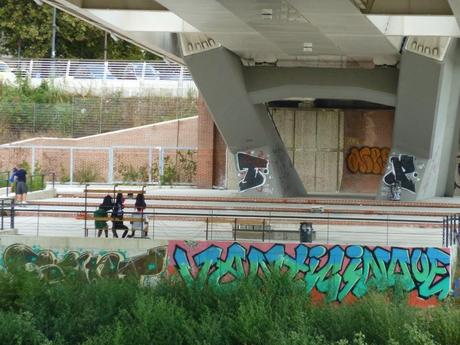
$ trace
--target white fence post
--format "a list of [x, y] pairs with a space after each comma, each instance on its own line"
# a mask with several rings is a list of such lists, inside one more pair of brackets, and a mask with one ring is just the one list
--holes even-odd
[[113, 183], [114, 162], [114, 151], [113, 147], [110, 147], [108, 150], [108, 183], [111, 184]]
[[148, 150], [148, 175], [149, 183], [152, 183], [152, 164], [153, 164], [152, 160], [152, 156], [153, 152], [152, 151], [152, 147], [149, 147]]
[[29, 77], [32, 78], [33, 68], [33, 61], [31, 58], [29, 65]]
[[31, 175], [34, 175], [35, 169], [35, 165], [36, 155], [35, 146], [32, 146], [31, 151]]
[[69, 59], [67, 62], [66, 68], [66, 72], [65, 77], [68, 78], [70, 74], [70, 70], [71, 62]]
[[164, 174], [164, 149], [165, 148], [161, 147], [159, 149], [159, 185], [161, 185], [162, 178]]
[[74, 170], [74, 148], [70, 148], [70, 165], [69, 172], [70, 184], [73, 184]]

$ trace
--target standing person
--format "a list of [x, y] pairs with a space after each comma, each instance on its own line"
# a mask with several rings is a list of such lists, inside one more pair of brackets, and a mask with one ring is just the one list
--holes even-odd
[[20, 203], [24, 204], [27, 204], [26, 200], [27, 196], [27, 186], [26, 181], [27, 179], [26, 174], [27, 176], [27, 171], [22, 168], [16, 170], [15, 176], [16, 180], [16, 201], [19, 205]]
[[124, 199], [122, 193], [118, 193], [116, 197], [116, 200], [113, 207], [112, 214], [112, 225], [113, 223], [112, 229], [114, 236], [114, 237], [118, 237], [116, 230], [120, 229], [125, 231], [122, 235], [122, 239], [126, 237], [128, 232], [128, 228], [127, 226], [123, 224], [124, 204]]

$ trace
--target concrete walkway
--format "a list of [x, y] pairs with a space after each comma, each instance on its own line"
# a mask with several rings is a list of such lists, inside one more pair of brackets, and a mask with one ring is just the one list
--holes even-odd
[[[206, 239], [206, 216], [210, 217], [208, 225], [208, 240], [233, 240], [232, 221], [220, 221], [218, 219], [236, 217], [250, 217], [261, 216], [273, 230], [286, 231], [298, 231], [300, 220], [312, 222], [317, 234], [316, 242], [321, 243], [411, 246], [442, 246], [442, 216], [447, 213], [460, 212], [460, 208], [456, 208], [455, 202], [460, 203], [458, 198], [452, 203], [455, 208], [445, 208], [447, 200], [433, 200], [441, 205], [437, 208], [433, 207], [341, 205], [327, 205], [322, 213], [311, 213], [318, 209], [318, 205], [308, 205], [301, 203], [235, 201], [229, 196], [231, 192], [216, 190], [200, 190], [183, 188], [173, 189], [154, 189], [156, 195], [181, 198], [181, 200], [147, 200], [148, 207], [147, 212], [161, 212], [163, 216], [149, 216], [149, 237], [157, 239], [179, 239], [202, 240]], [[16, 227], [20, 234], [46, 236], [61, 236], [80, 237], [84, 236], [84, 221], [76, 219], [77, 213], [84, 210], [84, 198], [59, 197], [32, 202], [26, 206], [17, 208]], [[215, 202], [211, 201], [185, 201], [190, 196], [194, 197], [199, 196], [206, 198], [223, 197], [226, 201]], [[57, 189], [59, 194], [73, 194], [82, 192], [83, 188], [66, 187]], [[88, 212], [92, 213], [101, 200], [94, 198], [88, 200]], [[90, 236], [95, 236], [93, 221], [88, 221], [87, 225], [90, 230]], [[132, 211], [134, 200], [127, 200], [126, 212]], [[296, 219], [278, 219], [280, 217], [296, 217]]]

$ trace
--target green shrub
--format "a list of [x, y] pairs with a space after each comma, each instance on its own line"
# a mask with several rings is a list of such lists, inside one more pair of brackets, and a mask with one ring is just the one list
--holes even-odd
[[82, 184], [84, 183], [95, 182], [99, 181], [100, 177], [99, 173], [95, 167], [88, 165], [83, 165], [83, 166], [77, 169], [75, 173], [75, 181]]
[[118, 167], [117, 172], [121, 177], [123, 182], [148, 182], [149, 179], [148, 168], [146, 165], [144, 165], [137, 167], [133, 167], [132, 165], [128, 165], [121, 162]]
[[219, 288], [194, 284], [189, 287], [174, 278], [160, 280], [154, 287], [142, 288], [137, 280], [101, 279], [88, 283], [84, 275], [73, 275], [58, 283], [51, 284], [39, 281], [36, 273], [26, 272], [20, 265], [9, 267], [9, 273], [0, 272], [0, 344], [119, 345], [169, 344], [244, 345], [417, 345], [451, 345], [460, 343], [460, 309], [449, 301], [435, 308], [421, 309], [410, 307], [399, 294], [373, 292], [352, 304], [311, 304], [302, 281], [294, 282], [285, 275], [274, 274], [265, 279], [241, 280], [234, 284], [225, 284]]

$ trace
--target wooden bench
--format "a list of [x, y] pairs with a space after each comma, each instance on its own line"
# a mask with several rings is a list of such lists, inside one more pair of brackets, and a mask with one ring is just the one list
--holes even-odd
[[228, 217], [222, 216], [224, 217], [206, 217], [206, 239], [208, 239], [209, 226], [213, 224], [232, 224], [232, 229], [233, 239], [236, 240], [237, 238], [246, 239], [260, 239], [264, 240], [270, 238], [265, 235], [269, 235], [272, 230], [270, 226], [265, 219], [242, 218], [238, 218]]
[[[144, 217], [143, 221], [139, 218], [133, 217], [124, 217], [120, 219], [116, 217], [109, 216], [105, 217], [95, 217], [91, 214], [86, 214], [86, 218], [84, 211], [83, 213], [79, 213], [76, 218], [77, 220], [94, 221], [111, 221], [130, 222], [130, 223], [142, 221], [144, 225], [148, 218]], [[148, 232], [148, 225], [149, 224], [145, 225], [145, 229], [132, 229], [132, 227], [127, 230], [137, 232], [139, 231], [144, 232]], [[88, 229], [85, 223], [85, 236], [87, 237], [88, 233]], [[146, 238], [146, 236], [142, 236], [138, 238]], [[98, 230], [95, 227], [94, 231]], [[115, 229], [118, 230], [123, 230], [121, 229]]]
[[114, 198], [117, 193], [122, 193], [132, 197], [136, 194], [144, 194], [146, 193], [145, 189], [146, 187], [145, 185], [141, 186], [141, 189], [132, 189], [134, 188], [129, 189], [119, 188], [115, 185], [114, 188], [109, 189], [107, 188], [103, 189], [95, 188], [88, 188], [88, 186], [87, 185], [84, 190], [85, 198], [86, 201], [88, 193], [98, 193], [105, 194], [103, 193], [113, 194]]

